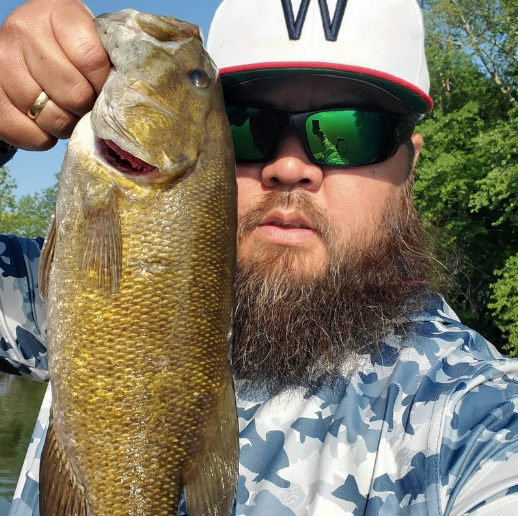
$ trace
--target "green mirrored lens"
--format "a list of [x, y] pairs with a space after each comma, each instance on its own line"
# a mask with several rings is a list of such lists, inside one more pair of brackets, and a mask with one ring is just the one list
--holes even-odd
[[306, 132], [311, 152], [316, 160], [327, 165], [340, 165], [347, 164], [358, 165], [372, 162], [376, 157], [383, 142], [386, 123], [383, 115], [370, 112], [354, 110], [335, 110], [312, 114], [306, 121]]
[[269, 156], [275, 148], [277, 143], [280, 125], [278, 113], [270, 109], [254, 108], [238, 106], [236, 107], [227, 107], [227, 112], [231, 126], [236, 159], [244, 161], [262, 161]]
[[258, 145], [254, 141], [250, 125], [252, 119], [257, 116], [259, 110], [254, 108], [250, 108], [239, 106], [227, 107], [227, 113], [230, 122], [236, 158], [238, 160], [260, 160], [265, 157], [261, 152]]

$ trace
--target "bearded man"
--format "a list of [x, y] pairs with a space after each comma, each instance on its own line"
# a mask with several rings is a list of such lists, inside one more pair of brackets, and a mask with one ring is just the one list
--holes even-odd
[[[424, 140], [413, 131], [418, 120], [431, 109], [422, 17], [416, 0], [245, 0], [224, 0], [215, 16], [207, 47], [220, 69], [237, 162], [239, 230], [235, 340], [233, 361], [240, 429], [240, 475], [234, 515], [489, 515], [512, 514], [518, 501], [518, 362], [502, 357], [486, 340], [463, 325], [434, 289], [438, 284], [432, 253], [412, 201], [413, 172]], [[8, 18], [0, 34], [0, 59], [4, 73], [0, 79], [0, 115], [14, 122], [0, 128], [7, 160], [14, 148], [43, 149], [69, 135], [79, 116], [90, 109], [110, 66], [95, 34], [87, 7], [75, 0], [30, 0]], [[4, 236], [1, 247], [3, 276], [0, 364], [7, 371], [46, 381], [45, 331], [46, 313], [35, 286], [40, 242]], [[50, 396], [46, 397], [10, 514], [22, 516], [38, 513], [38, 463], [47, 424]], [[29, 19], [40, 28], [23, 33]], [[59, 45], [65, 52], [41, 52]], [[15, 60], [21, 64], [14, 69], [5, 64]], [[46, 67], [35, 65], [43, 54]], [[323, 145], [338, 142], [331, 152]]]

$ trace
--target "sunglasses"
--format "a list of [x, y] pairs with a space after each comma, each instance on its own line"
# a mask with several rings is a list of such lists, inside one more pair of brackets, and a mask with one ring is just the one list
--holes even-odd
[[410, 139], [415, 129], [416, 118], [412, 116], [350, 108], [291, 113], [277, 110], [267, 107], [251, 107], [240, 105], [235, 106], [229, 105], [226, 109], [232, 132], [236, 161], [241, 162], [267, 162], [273, 158], [278, 145], [280, 135], [285, 128], [292, 126], [298, 130], [308, 157], [311, 162], [318, 165], [345, 167], [381, 163], [394, 155], [400, 146]]

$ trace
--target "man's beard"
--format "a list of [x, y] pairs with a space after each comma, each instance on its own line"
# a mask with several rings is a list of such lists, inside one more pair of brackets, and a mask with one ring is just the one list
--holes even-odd
[[346, 378], [356, 371], [362, 356], [378, 354], [384, 339], [390, 334], [403, 334], [409, 324], [409, 316], [423, 308], [424, 294], [429, 291], [432, 272], [432, 260], [427, 248], [425, 236], [413, 205], [410, 180], [396, 205], [385, 206], [381, 223], [368, 242], [364, 236], [349, 240], [346, 247], [338, 241], [328, 219], [317, 209], [305, 193], [272, 192], [262, 203], [244, 214], [240, 223], [238, 242], [248, 235], [271, 209], [278, 207], [295, 208], [307, 217], [327, 247], [329, 259], [325, 272], [317, 273], [303, 269], [304, 251], [292, 247], [263, 243], [256, 247], [253, 261], [238, 259], [233, 367], [237, 390], [242, 391], [264, 389], [273, 394], [292, 387], [317, 388], [325, 384], [332, 384], [339, 378]]

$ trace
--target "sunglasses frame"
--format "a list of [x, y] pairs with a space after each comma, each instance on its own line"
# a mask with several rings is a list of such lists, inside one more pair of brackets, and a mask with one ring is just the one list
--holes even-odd
[[[338, 107], [313, 111], [291, 112], [275, 109], [269, 106], [259, 105], [230, 104], [226, 106], [227, 110], [232, 108], [261, 109], [274, 114], [278, 120], [283, 120], [287, 123], [278, 128], [276, 143], [265, 157], [253, 159], [241, 159], [236, 155], [236, 163], [266, 163], [272, 160], [275, 156], [282, 133], [288, 127], [294, 127], [298, 132], [304, 147], [307, 156], [311, 163], [321, 166], [337, 167], [342, 168], [363, 166], [381, 163], [391, 158], [398, 151], [399, 147], [411, 139], [419, 118], [417, 114], [413, 115], [404, 115], [391, 112], [350, 107]], [[379, 115], [385, 119], [385, 129], [379, 149], [376, 155], [372, 160], [360, 163], [349, 164], [327, 164], [316, 159], [311, 150], [306, 129], [306, 122], [309, 117], [323, 113], [333, 112], [334, 111], [353, 111]]]

